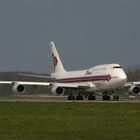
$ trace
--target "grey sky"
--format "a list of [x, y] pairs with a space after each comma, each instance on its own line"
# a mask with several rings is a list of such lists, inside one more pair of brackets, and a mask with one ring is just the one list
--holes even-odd
[[52, 70], [50, 50], [48, 46], [49, 42], [53, 39], [59, 52], [64, 65], [67, 70], [72, 70], [88, 68], [103, 63], [118, 63], [125, 67], [133, 65], [140, 65], [139, 59], [140, 47], [140, 0], [1, 0], [0, 3], [0, 71], [16, 70], [27, 71], [31, 71], [40, 73], [51, 72]]

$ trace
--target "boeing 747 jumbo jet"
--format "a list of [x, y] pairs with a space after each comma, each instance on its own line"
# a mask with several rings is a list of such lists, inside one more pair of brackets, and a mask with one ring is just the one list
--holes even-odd
[[[140, 93], [140, 82], [127, 82], [127, 77], [124, 71], [119, 64], [106, 64], [100, 65], [84, 70], [70, 71], [66, 71], [64, 68], [58, 53], [55, 46], [54, 42], [50, 42], [50, 48], [51, 46], [53, 64], [54, 68], [54, 72], [51, 74], [51, 78], [54, 79], [54, 82], [31, 82], [11, 81], [0, 81], [1, 84], [13, 84], [13, 91], [17, 93], [23, 93], [25, 90], [25, 85], [34, 85], [47, 86], [51, 86], [51, 92], [55, 95], [68, 95], [68, 100], [83, 100], [84, 96], [82, 95], [87, 95], [89, 101], [90, 100], [95, 100], [96, 98], [94, 93], [98, 92], [102, 93], [103, 97], [103, 100], [110, 100], [110, 92], [111, 94], [113, 90], [114, 91], [123, 87], [127, 87], [129, 88], [129, 92], [134, 95], [139, 95]], [[114, 93], [113, 100], [118, 100], [119, 96], [115, 94]], [[26, 75], [24, 76], [28, 76], [30, 75]], [[29, 76], [33, 76], [35, 75], [31, 75]], [[35, 77], [37, 77], [36, 74]]]

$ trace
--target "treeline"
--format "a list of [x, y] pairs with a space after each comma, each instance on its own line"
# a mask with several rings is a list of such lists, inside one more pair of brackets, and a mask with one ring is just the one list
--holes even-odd
[[[26, 74], [37, 75], [36, 73], [28, 72], [22, 72], [16, 71], [18, 72], [0, 72], [0, 81], [27, 81], [42, 82], [49, 82], [50, 80], [51, 79], [43, 78], [39, 78], [27, 76], [22, 76], [19, 74]], [[26, 92], [23, 94], [46, 94], [50, 93], [50, 87], [44, 86], [26, 86], [25, 89], [26, 87]], [[14, 94], [12, 90], [13, 89], [13, 85], [4, 84], [0, 84], [0, 96], [11, 95], [13, 95]], [[40, 75], [48, 76], [48, 74], [42, 74]]]
[[[38, 75], [38, 74], [31, 72], [22, 72], [16, 71], [18, 72], [0, 72], [0, 80], [9, 81], [29, 81], [40, 82], [38, 81], [43, 82], [45, 82], [49, 80], [50, 79], [44, 78], [40, 78], [28, 76], [23, 76], [19, 74], [23, 74], [36, 75]], [[48, 76], [48, 74], [47, 74], [41, 74], [39, 75]]]
[[128, 69], [126, 72], [128, 79], [128, 81], [140, 81], [140, 69], [136, 69], [134, 70]]

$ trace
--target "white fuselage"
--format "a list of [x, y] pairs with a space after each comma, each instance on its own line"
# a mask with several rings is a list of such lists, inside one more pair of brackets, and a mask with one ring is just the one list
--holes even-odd
[[55, 78], [55, 83], [59, 83], [64, 84], [64, 83], [68, 84], [72, 84], [80, 86], [87, 86], [88, 84], [89, 88], [86, 90], [91, 91], [102, 91], [116, 89], [121, 87], [126, 83], [127, 79], [127, 77], [125, 73], [121, 67], [120, 65], [116, 64], [106, 64], [102, 65], [99, 65], [86, 70], [72, 71], [68, 71], [60, 73], [54, 73], [53, 72], [52, 77]]

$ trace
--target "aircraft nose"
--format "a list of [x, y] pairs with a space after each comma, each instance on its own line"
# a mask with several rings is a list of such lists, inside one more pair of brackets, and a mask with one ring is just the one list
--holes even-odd
[[127, 74], [126, 76], [125, 72], [122, 72], [119, 76], [120, 82], [125, 84], [127, 81]]

